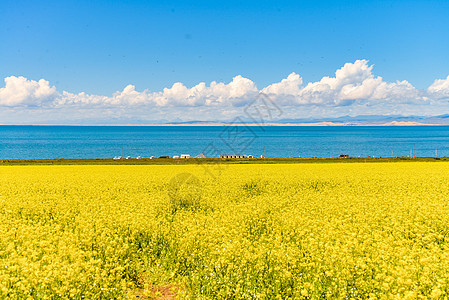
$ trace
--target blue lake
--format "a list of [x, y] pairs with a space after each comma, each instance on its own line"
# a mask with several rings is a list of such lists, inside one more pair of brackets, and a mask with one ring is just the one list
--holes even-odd
[[220, 154], [243, 154], [259, 156], [265, 153], [266, 157], [330, 157], [345, 154], [352, 156], [409, 156], [414, 147], [416, 156], [449, 156], [449, 126], [335, 126], [331, 127], [315, 126], [224, 126], [51, 126], [0, 126], [0, 159], [84, 158], [110, 158], [121, 155], [121, 148], [125, 156], [139, 156], [146, 157], [153, 156], [189, 154], [195, 156], [202, 152], [209, 157], [214, 157]]

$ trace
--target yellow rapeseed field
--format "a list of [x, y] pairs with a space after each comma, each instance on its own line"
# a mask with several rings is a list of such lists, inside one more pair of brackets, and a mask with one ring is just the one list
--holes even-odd
[[220, 166], [220, 175], [213, 177], [200, 165], [104, 166], [0, 166], [0, 299], [18, 299], [150, 299], [163, 295], [171, 288], [176, 297], [194, 299], [447, 299], [449, 292], [449, 163], [409, 163], [256, 164]]

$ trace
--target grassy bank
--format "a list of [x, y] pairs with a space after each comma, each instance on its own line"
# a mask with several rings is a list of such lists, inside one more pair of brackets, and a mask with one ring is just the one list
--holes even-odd
[[107, 159], [23, 159], [0, 160], [0, 166], [13, 165], [180, 165], [203, 164], [272, 164], [316, 163], [354, 163], [377, 162], [430, 162], [449, 161], [449, 157], [417, 157], [413, 158], [407, 157], [387, 157], [383, 158], [375, 157], [357, 157], [341, 158], [331, 157], [327, 158], [319, 157], [317, 158], [261, 158], [231, 159], [209, 158], [201, 159], [197, 158], [183, 159], [160, 158], [152, 159], [147, 158], [137, 159], [125, 159], [121, 160]]

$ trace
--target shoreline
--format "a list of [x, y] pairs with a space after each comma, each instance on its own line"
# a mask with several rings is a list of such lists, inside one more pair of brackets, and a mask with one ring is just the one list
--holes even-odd
[[449, 157], [359, 157], [348, 157], [344, 158], [334, 157], [317, 157], [315, 158], [305, 157], [303, 158], [241, 158], [237, 159], [209, 158], [191, 158], [185, 159], [181, 158], [177, 159], [169, 158], [158, 158], [152, 159], [148, 158], [136, 159], [126, 159], [116, 160], [107, 158], [87, 159], [10, 159], [0, 160], [0, 166], [46, 165], [200, 165], [223, 164], [279, 164], [324, 163], [373, 163], [414, 162], [449, 162]]

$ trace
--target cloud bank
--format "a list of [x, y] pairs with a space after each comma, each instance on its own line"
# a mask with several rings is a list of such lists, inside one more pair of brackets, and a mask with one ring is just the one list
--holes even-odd
[[0, 106], [38, 106], [42, 105], [46, 102], [54, 101], [59, 95], [55, 87], [51, 87], [48, 81], [42, 79], [38, 81], [28, 80], [21, 76], [19, 77], [11, 76], [4, 79], [5, 83], [5, 87], [0, 89]]
[[240, 75], [235, 76], [230, 83], [212, 82], [208, 85], [202, 82], [190, 88], [179, 82], [175, 83], [169, 88], [154, 92], [149, 90], [137, 91], [132, 84], [110, 96], [88, 94], [83, 92], [78, 94], [58, 90], [43, 78], [37, 81], [18, 76], [11, 76], [4, 79], [5, 85], [0, 90], [0, 102], [3, 112], [0, 117], [8, 121], [4, 113], [23, 115], [28, 111], [33, 111], [34, 116], [28, 121], [39, 122], [39, 115], [52, 116], [53, 120], [58, 119], [58, 114], [64, 113], [62, 120], [95, 120], [96, 115], [101, 114], [104, 120], [110, 119], [112, 123], [120, 119], [147, 121], [152, 120], [174, 121], [203, 120], [216, 121], [241, 115], [242, 107], [246, 105], [260, 93], [264, 93], [276, 104], [287, 112], [283, 117], [312, 117], [363, 114], [442, 114], [448, 112], [449, 94], [449, 76], [445, 79], [437, 79], [425, 90], [418, 89], [406, 80], [387, 83], [382, 77], [373, 75], [373, 66], [366, 60], [358, 60], [353, 63], [347, 63], [335, 72], [334, 76], [325, 76], [320, 81], [305, 83], [300, 75], [293, 72], [284, 79], [280, 81], [259, 89], [253, 81]]

